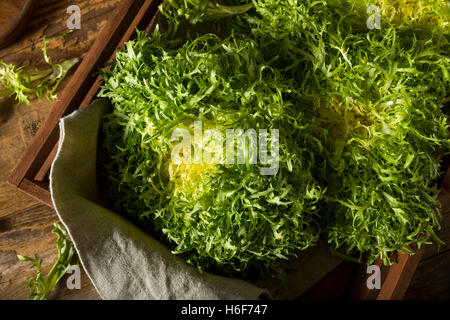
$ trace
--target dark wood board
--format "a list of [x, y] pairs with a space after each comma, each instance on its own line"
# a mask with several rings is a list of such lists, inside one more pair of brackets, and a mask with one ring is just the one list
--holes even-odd
[[[31, 105], [17, 105], [10, 99], [0, 99], [0, 299], [25, 299], [29, 291], [25, 288], [25, 280], [34, 274], [28, 263], [22, 263], [16, 258], [16, 254], [31, 255], [38, 253], [43, 259], [43, 272], [47, 273], [56, 257], [57, 252], [55, 244], [56, 236], [51, 233], [52, 223], [58, 217], [50, 207], [41, 204], [16, 188], [8, 185], [6, 181], [13, 168], [39, 128], [55, 102], [44, 100], [32, 100]], [[41, 49], [43, 35], [51, 36], [66, 30], [66, 21], [69, 16], [66, 12], [67, 7], [74, 4], [81, 8], [82, 28], [63, 38], [51, 38], [48, 43], [48, 51], [53, 61], [60, 61], [74, 57], [83, 58], [95, 39], [110, 17], [120, 0], [42, 0], [36, 9], [21, 38], [9, 46], [0, 50], [0, 60], [20, 66], [29, 64], [40, 67], [45, 65]], [[84, 272], [81, 279], [82, 285], [80, 290], [68, 290], [62, 282], [52, 297], [53, 299], [99, 299], [98, 295]], [[73, 70], [62, 84], [58, 93], [66, 86]]]
[[3, 9], [0, 13], [0, 24], [3, 26], [0, 30], [0, 48], [5, 47], [14, 41], [21, 36], [23, 31], [25, 30], [26, 24], [30, 18], [38, 4], [38, 0], [2, 0], [2, 9]]

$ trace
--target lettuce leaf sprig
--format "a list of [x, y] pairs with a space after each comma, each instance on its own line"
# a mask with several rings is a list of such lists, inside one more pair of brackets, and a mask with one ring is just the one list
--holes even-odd
[[18, 255], [17, 256], [20, 261], [28, 262], [32, 262], [31, 268], [36, 268], [36, 276], [28, 279], [26, 283], [30, 291], [27, 298], [35, 300], [45, 300], [55, 289], [58, 283], [71, 267], [77, 266], [70, 263], [75, 252], [72, 242], [68, 239], [67, 232], [56, 222], [54, 222], [52, 232], [57, 235], [56, 245], [58, 252], [57, 258], [48, 274], [44, 277], [42, 274], [41, 266], [43, 261], [37, 254], [33, 257]]
[[43, 38], [43, 53], [44, 59], [49, 68], [39, 70], [35, 68], [22, 66], [18, 67], [0, 60], [0, 97], [9, 96], [13, 97], [20, 103], [30, 104], [30, 99], [33, 97], [40, 99], [45, 96], [50, 100], [56, 99], [55, 91], [67, 74], [69, 70], [79, 62], [79, 58], [74, 58], [68, 59], [60, 63], [52, 63], [47, 53], [47, 40], [45, 36]]

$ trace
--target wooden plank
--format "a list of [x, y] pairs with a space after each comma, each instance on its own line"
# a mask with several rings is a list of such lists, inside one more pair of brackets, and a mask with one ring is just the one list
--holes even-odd
[[[94, 0], [90, 1], [82, 0], [41, 0], [36, 15], [29, 24], [22, 40], [7, 48], [0, 51], [1, 59], [11, 61], [20, 66], [32, 60], [35, 65], [45, 64], [41, 50], [42, 42], [42, 34], [37, 34], [34, 29], [47, 30], [47, 25], [53, 25], [54, 20], [58, 22], [53, 29], [56, 33], [62, 31], [66, 28], [65, 21], [67, 19], [66, 8], [74, 3], [80, 6], [82, 15], [82, 29], [74, 32], [68, 36], [69, 42], [60, 38], [49, 39], [48, 47], [52, 60], [57, 61], [78, 56], [81, 48], [88, 48], [97, 36], [100, 27], [105, 25], [108, 16], [119, 0]], [[17, 163], [19, 158], [38, 130], [52, 106], [52, 101], [32, 99], [30, 105], [21, 104], [17, 105], [13, 99], [0, 99], [0, 216], [12, 208], [24, 208], [35, 201], [32, 198], [5, 183], [11, 170]], [[71, 70], [61, 84], [60, 89], [68, 83], [73, 70]], [[51, 12], [51, 17], [39, 16], [44, 13]], [[43, 21], [42, 25], [38, 24], [35, 20]], [[84, 18], [91, 15], [93, 19]]]
[[408, 300], [433, 300], [437, 299], [442, 300], [450, 300], [450, 252], [446, 252], [432, 257], [420, 263], [407, 291], [404, 298]]
[[118, 8], [117, 8], [113, 17], [99, 35], [68, 84], [29, 146], [8, 180], [9, 183], [18, 186], [25, 177], [32, 178], [36, 176], [42, 163], [44, 162], [56, 143], [58, 138], [58, 129], [57, 125], [60, 118], [78, 108], [84, 97], [95, 80], [93, 76], [111, 55], [136, 14], [139, 10], [142, 1], [123, 0]]
[[53, 206], [50, 193], [47, 187], [42, 186], [25, 178], [20, 183], [18, 187], [29, 195], [31, 196], [40, 202], [52, 208], [53, 208]]
[[[108, 60], [108, 62], [115, 61], [116, 53], [125, 42], [134, 38], [136, 29], [141, 30], [145, 29], [148, 31], [154, 27], [157, 8], [161, 1], [147, 1], [142, 6], [140, 10], [120, 41], [117, 48]], [[34, 180], [43, 181], [48, 176], [53, 160], [56, 155], [58, 143], [56, 143], [37, 173]], [[95, 98], [103, 82], [103, 77], [98, 75], [95, 81], [81, 103], [79, 108], [86, 108]]]
[[[36, 253], [43, 259], [42, 272], [47, 274], [55, 260], [57, 255], [57, 251], [55, 243], [56, 235], [51, 233], [53, 221], [57, 220], [55, 212], [46, 205], [36, 204], [26, 209], [21, 209], [17, 211], [12, 211], [7, 215], [0, 218], [0, 299], [25, 299], [29, 291], [26, 287], [25, 283], [26, 279], [35, 275], [35, 270], [30, 269], [30, 263], [21, 262], [17, 258], [17, 254], [32, 256]], [[99, 299], [97, 294], [88, 277], [82, 269], [81, 276], [81, 289], [77, 290], [69, 290], [65, 284], [67, 276], [63, 278], [50, 298], [57, 299]], [[75, 258], [74, 263], [78, 260]]]
[[[23, 299], [27, 296], [28, 290], [25, 285], [25, 280], [35, 274], [30, 268], [28, 263], [22, 263], [16, 257], [16, 253], [31, 256], [37, 253], [44, 259], [43, 273], [47, 273], [56, 257], [55, 235], [51, 233], [52, 222], [57, 220], [56, 213], [46, 205], [41, 204], [31, 197], [6, 183], [9, 174], [42, 123], [54, 103], [45, 99], [39, 100], [33, 99], [30, 105], [18, 105], [11, 99], [0, 99], [0, 293], [0, 299]], [[65, 21], [68, 17], [65, 9], [72, 4], [80, 5], [82, 17], [82, 29], [72, 33], [64, 39], [54, 38], [49, 40], [49, 53], [53, 61], [59, 61], [77, 56], [82, 57], [92, 44], [100, 29], [104, 25], [119, 0], [42, 0], [21, 39], [7, 48], [0, 50], [0, 59], [17, 65], [32, 64], [37, 66], [44, 65], [41, 49], [42, 45], [42, 34], [51, 35], [66, 30]], [[86, 274], [82, 272], [82, 286], [80, 290], [69, 290], [65, 286], [64, 278], [51, 298], [58, 299], [99, 299]], [[60, 90], [68, 83], [70, 79], [65, 79], [61, 85]]]
[[31, 15], [33, 14], [38, 2], [37, 0], [17, 0], [15, 1], [2, 1], [0, 13], [1, 13], [0, 19], [3, 25], [0, 31], [0, 48], [5, 47], [11, 43], [22, 34]]
[[330, 272], [324, 277], [320, 280], [311, 288], [306, 292], [299, 297], [298, 300], [329, 300], [344, 299], [349, 291], [353, 289], [349, 287], [353, 285], [352, 280], [355, 271], [358, 266], [356, 264], [347, 262], [341, 262], [334, 270]]
[[106, 24], [104, 17], [109, 15], [121, 0], [41, 0], [34, 14], [26, 25], [26, 29], [20, 39], [6, 48], [0, 50], [0, 59], [10, 63], [14, 63], [19, 65], [28, 64], [35, 66], [44, 66], [45, 62], [42, 56], [42, 35], [50, 37], [67, 30], [67, 20], [70, 16], [65, 10], [71, 5], [76, 5], [80, 8], [81, 20], [81, 29], [77, 30], [68, 35], [63, 39], [59, 37], [49, 39], [47, 50], [54, 61], [60, 61], [76, 56], [81, 58], [89, 49], [98, 34], [98, 30], [102, 29]]
[[423, 248], [413, 255], [403, 254], [398, 255], [397, 263], [389, 268], [389, 272], [377, 298], [377, 300], [398, 300], [402, 299], [408, 287], [412, 277], [418, 265], [423, 253]]
[[45, 161], [41, 167], [40, 167], [38, 172], [34, 178], [35, 181], [39, 181], [41, 182], [45, 180], [48, 181], [49, 173], [52, 163], [57, 153], [58, 147], [58, 143], [56, 143], [47, 157]]
[[17, 254], [32, 256], [36, 253], [43, 259], [42, 271], [47, 274], [56, 256], [55, 235], [51, 233], [52, 225], [52, 221], [57, 217], [51, 209], [44, 205], [38, 204], [24, 210], [12, 211], [6, 216], [0, 217], [0, 299], [25, 299], [28, 293], [25, 283], [26, 279], [35, 275], [35, 270], [30, 270], [30, 264], [20, 262], [17, 258]]
[[[374, 300], [379, 293], [379, 289], [369, 289], [367, 285], [367, 280], [369, 276], [367, 273], [367, 263], [360, 264], [355, 269], [349, 294], [349, 299], [354, 300]], [[383, 266], [383, 262], [379, 259], [373, 264], [380, 268], [381, 276], [381, 284], [383, 284], [385, 280], [388, 273], [389, 268]]]

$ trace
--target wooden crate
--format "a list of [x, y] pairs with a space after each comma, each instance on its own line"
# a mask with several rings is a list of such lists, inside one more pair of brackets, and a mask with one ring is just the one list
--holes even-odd
[[[124, 42], [134, 37], [136, 28], [142, 30], [149, 29], [153, 26], [158, 9], [161, 0], [122, 0], [111, 18], [103, 29], [54, 105], [52, 109], [22, 156], [9, 178], [8, 182], [33, 197], [52, 208], [48, 177], [51, 165], [56, 153], [59, 136], [59, 119], [77, 109], [87, 107], [95, 97], [102, 82], [102, 77], [93, 75], [108, 61], [114, 60], [116, 50], [120, 50]], [[380, 261], [375, 262], [382, 270], [382, 286], [380, 290], [368, 290], [366, 283], [367, 279], [366, 266], [345, 262], [341, 263], [338, 267], [323, 278], [298, 299], [401, 299], [406, 290], [423, 253], [423, 248], [415, 256], [399, 255], [397, 264], [391, 267], [383, 267]]]

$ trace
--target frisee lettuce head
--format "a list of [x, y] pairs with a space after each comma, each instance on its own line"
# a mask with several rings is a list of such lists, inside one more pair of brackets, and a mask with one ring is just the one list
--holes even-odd
[[[115, 66], [108, 72], [100, 95], [108, 98], [114, 103], [114, 111], [106, 116], [104, 124], [105, 146], [110, 155], [106, 170], [115, 209], [145, 226], [167, 243], [173, 252], [202, 270], [214, 269], [241, 274], [249, 270], [272, 270], [280, 260], [286, 259], [317, 243], [320, 232], [315, 208], [323, 192], [311, 174], [312, 150], [322, 147], [310, 134], [302, 113], [295, 109], [290, 97], [289, 84], [280, 77], [277, 71], [263, 64], [256, 43], [250, 40], [221, 40], [214, 36], [207, 35], [188, 42], [179, 49], [167, 49], [160, 42], [157, 30], [151, 39], [140, 33], [137, 39], [126, 44], [124, 51], [118, 52]], [[249, 157], [250, 144], [243, 144], [244, 163], [237, 162], [238, 147], [234, 163], [220, 160], [194, 162], [195, 152], [205, 153], [220, 150], [226, 155], [226, 129], [259, 132], [266, 129], [267, 151], [271, 156], [272, 139], [279, 141], [278, 168], [272, 175], [261, 175], [261, 169], [270, 167], [270, 163], [252, 162]], [[215, 139], [196, 141], [195, 123], [201, 123], [203, 135], [207, 130], [216, 129], [225, 139], [221, 145]], [[173, 135], [175, 130], [190, 134], [187, 149], [180, 148], [181, 139]], [[181, 158], [190, 152], [191, 162], [174, 161], [174, 154]], [[237, 145], [239, 133], [230, 140]], [[278, 137], [272, 136], [272, 130], [278, 130]]]

